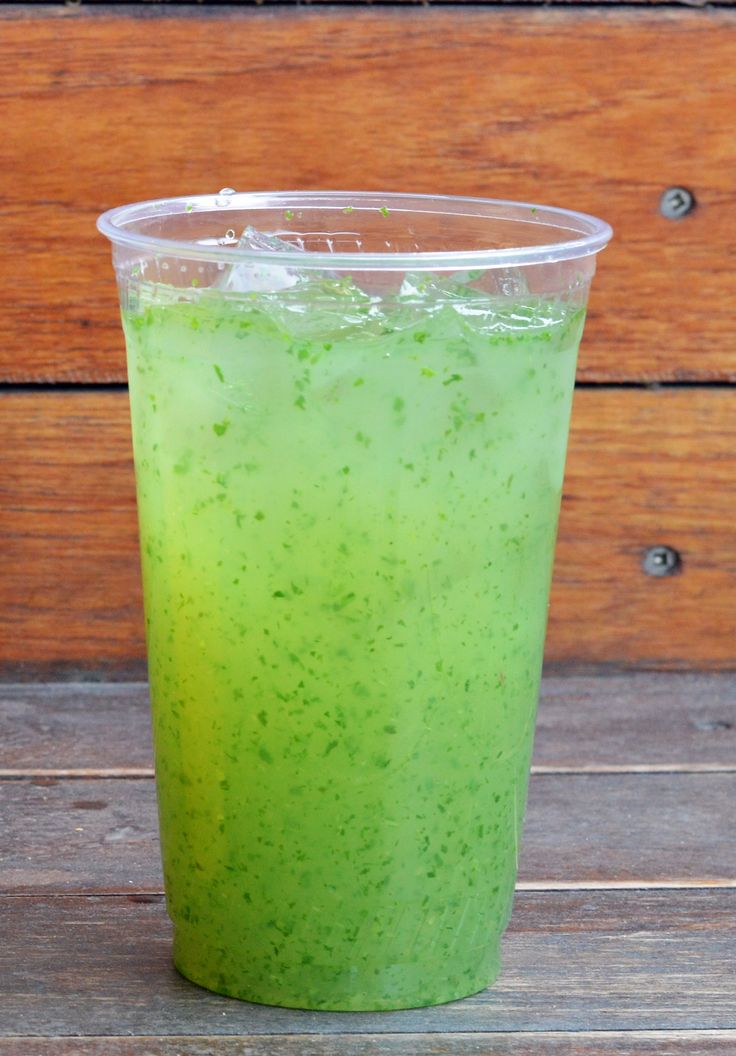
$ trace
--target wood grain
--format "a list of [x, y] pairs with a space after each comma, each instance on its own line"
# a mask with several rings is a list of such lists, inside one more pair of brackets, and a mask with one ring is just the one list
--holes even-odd
[[[617, 238], [601, 259], [581, 362], [583, 379], [736, 379], [731, 310], [736, 280], [731, 261], [736, 243], [735, 147], [730, 118], [736, 86], [735, 12], [730, 8], [678, 9], [451, 7], [197, 7], [164, 9], [25, 5], [0, 12], [0, 91], [5, 129], [0, 141], [0, 206], [6, 247], [0, 259], [0, 298], [5, 336], [0, 353], [0, 380], [121, 380], [125, 373], [108, 247], [94, 229], [94, 216], [109, 206], [143, 198], [217, 190], [222, 185], [259, 189], [286, 186], [409, 190], [542, 200], [599, 214], [614, 223]], [[682, 221], [667, 221], [657, 211], [661, 191], [679, 183], [693, 188], [699, 207]]]
[[[730, 669], [734, 664], [734, 613], [736, 609], [736, 527], [733, 516], [736, 469], [736, 425], [729, 389], [637, 390], [581, 389], [576, 398], [552, 600], [547, 656], [549, 664]], [[122, 391], [54, 392], [0, 393], [0, 668], [8, 676], [63, 670], [66, 675], [88, 671], [143, 673], [144, 651], [133, 482], [126, 397]], [[682, 574], [659, 579], [644, 575], [640, 564], [647, 547], [663, 543], [676, 548], [682, 556]]]
[[[534, 757], [536, 770], [600, 771], [613, 769], [736, 770], [736, 676], [725, 674], [659, 673], [599, 677], [575, 676], [543, 678]], [[97, 776], [152, 767], [148, 689], [146, 684], [0, 684], [0, 777], [45, 772], [58, 778], [64, 770]]]
[[[525, 887], [646, 885], [685, 886], [736, 886], [736, 832], [730, 820], [736, 794], [736, 774], [532, 775], [518, 881]], [[49, 779], [0, 781], [0, 829], [4, 834], [4, 851], [0, 866], [0, 893], [29, 894], [36, 892], [119, 893], [130, 890], [153, 893], [162, 891], [154, 785], [152, 779]]]
[[634, 1031], [616, 1032], [538, 1032], [395, 1034], [343, 1034], [323, 1036], [313, 1034], [225, 1036], [124, 1037], [70, 1038], [0, 1038], [0, 1056], [732, 1056], [736, 1043], [736, 1030], [712, 1031]]
[[520, 894], [504, 944], [504, 969], [496, 986], [474, 997], [443, 1007], [394, 1013], [316, 1014], [251, 1005], [210, 994], [181, 980], [170, 965], [170, 928], [160, 899], [59, 897], [54, 899], [6, 897], [0, 903], [6, 938], [0, 948], [0, 1031], [3, 1035], [136, 1034], [152, 1035], [395, 1034], [462, 1032], [733, 1029], [736, 1018], [736, 993], [733, 988], [736, 892], [690, 891], [686, 892], [529, 892]]
[[93, 769], [99, 772], [152, 766], [152, 757], [148, 686], [140, 683], [120, 684], [0, 684], [0, 774], [9, 771], [26, 772], [30, 770]]

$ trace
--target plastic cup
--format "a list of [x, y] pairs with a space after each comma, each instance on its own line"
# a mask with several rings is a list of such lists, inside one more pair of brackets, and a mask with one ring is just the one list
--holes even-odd
[[[312, 1009], [391, 1010], [446, 1002], [484, 989], [498, 975], [500, 939], [510, 916], [525, 803], [577, 351], [595, 259], [612, 232], [601, 220], [564, 210], [491, 200], [361, 193], [228, 193], [134, 204], [103, 214], [97, 225], [112, 242], [127, 345], [163, 862], [176, 965], [182, 975], [211, 990], [262, 1003]], [[250, 227], [273, 238], [240, 237]]]

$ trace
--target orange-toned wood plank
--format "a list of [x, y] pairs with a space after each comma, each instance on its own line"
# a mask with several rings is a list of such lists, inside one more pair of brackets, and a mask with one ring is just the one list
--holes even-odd
[[[736, 12], [727, 8], [692, 9], [441, 7], [177, 7], [155, 13], [142, 4], [122, 9], [25, 5], [0, 12], [0, 86], [4, 128], [0, 143], [0, 189], [4, 242], [0, 265], [0, 309], [5, 334], [0, 353], [0, 380], [112, 380], [125, 376], [108, 247], [94, 229], [94, 216], [108, 206], [146, 197], [213, 191], [226, 184], [239, 189], [341, 187], [515, 197], [581, 208], [611, 220], [617, 238], [601, 260], [580, 367], [585, 379], [736, 379], [731, 307], [736, 291], [732, 261], [736, 238], [735, 145], [731, 117], [736, 90]], [[660, 191], [674, 183], [692, 187], [699, 203], [694, 213], [674, 223], [658, 213]]]
[[[733, 516], [736, 470], [736, 424], [729, 389], [659, 390], [584, 389], [577, 393], [553, 593], [547, 657], [553, 663], [725, 669], [733, 667], [734, 617], [736, 610], [736, 529]], [[0, 667], [16, 672], [23, 664], [81, 670], [141, 670], [144, 655], [132, 470], [125, 392], [5, 392], [0, 402]], [[676, 548], [682, 556], [682, 572], [667, 578], [645, 576], [640, 565], [645, 549], [658, 543]]]

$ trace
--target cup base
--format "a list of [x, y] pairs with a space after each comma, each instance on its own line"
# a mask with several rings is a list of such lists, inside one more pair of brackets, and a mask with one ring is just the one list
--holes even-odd
[[485, 989], [494, 982], [500, 972], [500, 938], [481, 950], [470, 951], [469, 963], [461, 969], [443, 962], [436, 978], [429, 981], [427, 964], [411, 963], [364, 967], [308, 964], [285, 965], [276, 978], [269, 978], [259, 971], [258, 958], [249, 958], [247, 950], [242, 952], [242, 962], [236, 966], [233, 955], [211, 947], [187, 927], [183, 929], [176, 925], [174, 942], [174, 964], [178, 972], [191, 982], [216, 993], [257, 1004], [314, 1011], [378, 1011], [408, 1009], [439, 1005], [471, 996]]

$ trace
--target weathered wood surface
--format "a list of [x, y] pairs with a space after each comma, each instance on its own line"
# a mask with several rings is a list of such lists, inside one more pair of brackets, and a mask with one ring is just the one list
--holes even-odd
[[[4, 323], [0, 380], [121, 380], [125, 372], [108, 246], [94, 229], [94, 216], [109, 206], [148, 197], [216, 191], [225, 184], [243, 189], [340, 187], [450, 193], [540, 200], [600, 214], [613, 223], [617, 238], [601, 259], [582, 356], [580, 377], [591, 379], [736, 379], [731, 309], [736, 283], [731, 261], [736, 228], [735, 151], [731, 115], [736, 87], [735, 12], [728, 8], [693, 9], [442, 7], [195, 7], [153, 11], [142, 5], [109, 7], [26, 5], [0, 8], [0, 82], [4, 127], [0, 143], [0, 178], [4, 247], [0, 263], [0, 306]], [[673, 223], [658, 214], [659, 195], [669, 185], [691, 186], [699, 207], [684, 219]]]
[[657, 769], [733, 769], [736, 765], [736, 676], [727, 674], [677, 673], [641, 673], [604, 677], [545, 677], [542, 684], [534, 757], [535, 768], [556, 770]]
[[736, 950], [736, 891], [521, 892], [504, 945], [504, 970], [494, 987], [474, 997], [442, 1007], [391, 1013], [323, 1014], [284, 1010], [238, 1002], [203, 991], [178, 977], [170, 963], [171, 935], [162, 900], [148, 896], [88, 898], [59, 896], [51, 899], [7, 897], [0, 900], [5, 939], [0, 948], [0, 1033], [7, 1035], [107, 1034], [184, 1035], [384, 1033], [583, 1030], [733, 1029], [736, 1022], [736, 991], [733, 985]]
[[143, 683], [71, 684], [0, 684], [0, 777], [12, 772], [22, 773], [66, 770], [100, 772], [152, 768], [151, 730], [148, 685]]
[[[634, 672], [616, 676], [546, 676], [542, 682], [534, 758], [535, 770], [598, 772], [602, 770], [736, 770], [736, 676], [728, 674]], [[135, 775], [152, 767], [148, 685], [143, 683], [42, 683], [0, 684], [0, 776], [62, 776], [66, 773], [86, 776]]]
[[[736, 773], [656, 774], [532, 775], [518, 881], [524, 887], [648, 885], [736, 885], [736, 831], [731, 820], [736, 799]], [[81, 893], [160, 892], [162, 888], [153, 779], [0, 780], [0, 824], [4, 848], [0, 868], [0, 893], [66, 892]]]
[[426, 1033], [386, 1035], [342, 1034], [323, 1036], [313, 1034], [225, 1036], [128, 1037], [64, 1038], [0, 1038], [0, 1056], [732, 1056], [736, 1046], [736, 1031], [633, 1031], [528, 1032]]
[[[547, 655], [549, 663], [666, 668], [733, 668], [736, 602], [736, 524], [733, 517], [736, 474], [736, 424], [729, 389], [641, 390], [581, 389], [576, 396], [552, 600]], [[144, 649], [133, 478], [126, 395], [119, 391], [63, 392], [4, 392], [0, 397], [0, 667], [8, 675], [49, 670], [143, 673]], [[682, 573], [659, 579], [645, 575], [640, 564], [647, 547], [663, 543], [676, 548], [683, 557]]]

